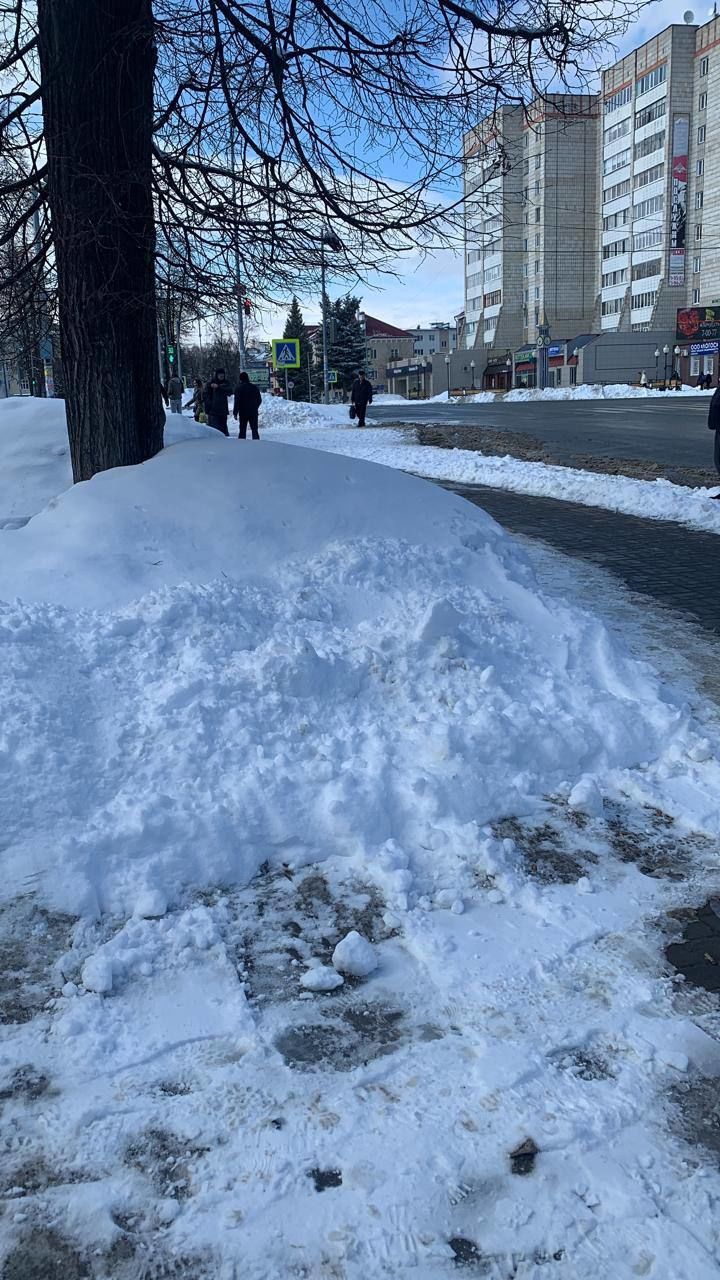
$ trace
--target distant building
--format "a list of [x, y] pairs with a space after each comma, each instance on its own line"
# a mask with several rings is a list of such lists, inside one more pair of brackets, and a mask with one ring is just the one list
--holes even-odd
[[435, 322], [427, 327], [418, 326], [411, 330], [414, 340], [414, 356], [419, 357], [431, 356], [437, 354], [446, 354], [456, 349], [457, 343], [457, 328], [447, 323]]
[[414, 340], [413, 333], [363, 313], [366, 344], [366, 375], [376, 390], [387, 391], [387, 365], [394, 361], [407, 359], [411, 360], [414, 354]]

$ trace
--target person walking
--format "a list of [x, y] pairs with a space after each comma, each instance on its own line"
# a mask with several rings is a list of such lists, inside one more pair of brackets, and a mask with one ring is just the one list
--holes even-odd
[[187, 402], [185, 407], [193, 409], [194, 418], [196, 422], [207, 422], [207, 416], [205, 412], [204, 397], [205, 393], [203, 380], [198, 377], [194, 379], [193, 390], [193, 396], [191, 400]]
[[208, 424], [228, 437], [228, 430], [227, 421], [229, 413], [228, 397], [232, 394], [232, 388], [226, 378], [224, 368], [217, 368], [210, 381], [206, 384], [204, 396], [205, 409], [208, 419]]
[[[708, 428], [714, 432], [714, 465], [720, 477], [720, 386], [718, 386], [715, 391], [710, 402], [708, 418]], [[715, 499], [720, 499], [720, 493], [711, 496]]]
[[645, 388], [647, 385], [647, 378], [645, 370], [640, 371], [639, 384], [641, 388]]
[[182, 397], [185, 389], [183, 379], [178, 375], [174, 374], [170, 376], [167, 385], [167, 394], [171, 413], [178, 414], [182, 413]]
[[372, 385], [365, 376], [364, 371], [360, 370], [352, 386], [351, 395], [351, 405], [354, 406], [357, 417], [357, 426], [364, 429], [367, 409], [372, 402]]
[[234, 393], [233, 416], [239, 424], [239, 432], [238, 439], [246, 439], [248, 425], [250, 426], [253, 440], [259, 440], [258, 419], [258, 413], [262, 398], [259, 388], [254, 384], [250, 382], [247, 372], [243, 371], [239, 375], [239, 379]]

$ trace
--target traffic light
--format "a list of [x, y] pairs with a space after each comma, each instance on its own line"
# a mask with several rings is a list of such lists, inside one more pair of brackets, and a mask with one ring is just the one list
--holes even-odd
[[245, 316], [248, 317], [251, 315], [251, 302], [249, 298], [245, 297], [243, 300], [243, 308]]

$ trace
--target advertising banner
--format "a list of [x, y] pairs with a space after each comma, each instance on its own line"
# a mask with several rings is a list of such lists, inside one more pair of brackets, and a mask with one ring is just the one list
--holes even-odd
[[688, 153], [689, 133], [689, 116], [675, 116], [673, 124], [671, 173], [672, 177], [671, 194], [671, 210], [668, 283], [670, 287], [682, 287], [685, 283], [685, 256], [687, 209]]
[[696, 307], [677, 310], [676, 331], [676, 338], [682, 342], [717, 342], [720, 337], [720, 308], [708, 307]]

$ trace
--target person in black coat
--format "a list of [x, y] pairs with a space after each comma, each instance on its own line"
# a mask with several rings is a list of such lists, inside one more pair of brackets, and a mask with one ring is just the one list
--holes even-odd
[[362, 370], [361, 370], [353, 384], [351, 392], [351, 403], [355, 408], [358, 421], [358, 427], [364, 427], [367, 409], [372, 402], [372, 386]]
[[[715, 435], [714, 442], [714, 464], [720, 476], [720, 385], [716, 389], [710, 402], [708, 418], [708, 428], [714, 431]], [[715, 494], [713, 498], [720, 499], [720, 494]]]
[[228, 430], [227, 421], [229, 413], [228, 397], [232, 394], [231, 384], [227, 381], [224, 368], [217, 368], [206, 386], [204, 396], [205, 409], [208, 419], [208, 424], [228, 436]]
[[252, 440], [259, 440], [258, 419], [258, 413], [262, 398], [259, 388], [254, 384], [250, 382], [247, 372], [243, 371], [239, 376], [239, 380], [234, 392], [233, 418], [239, 422], [239, 439], [246, 439], [248, 425], [251, 426]]

